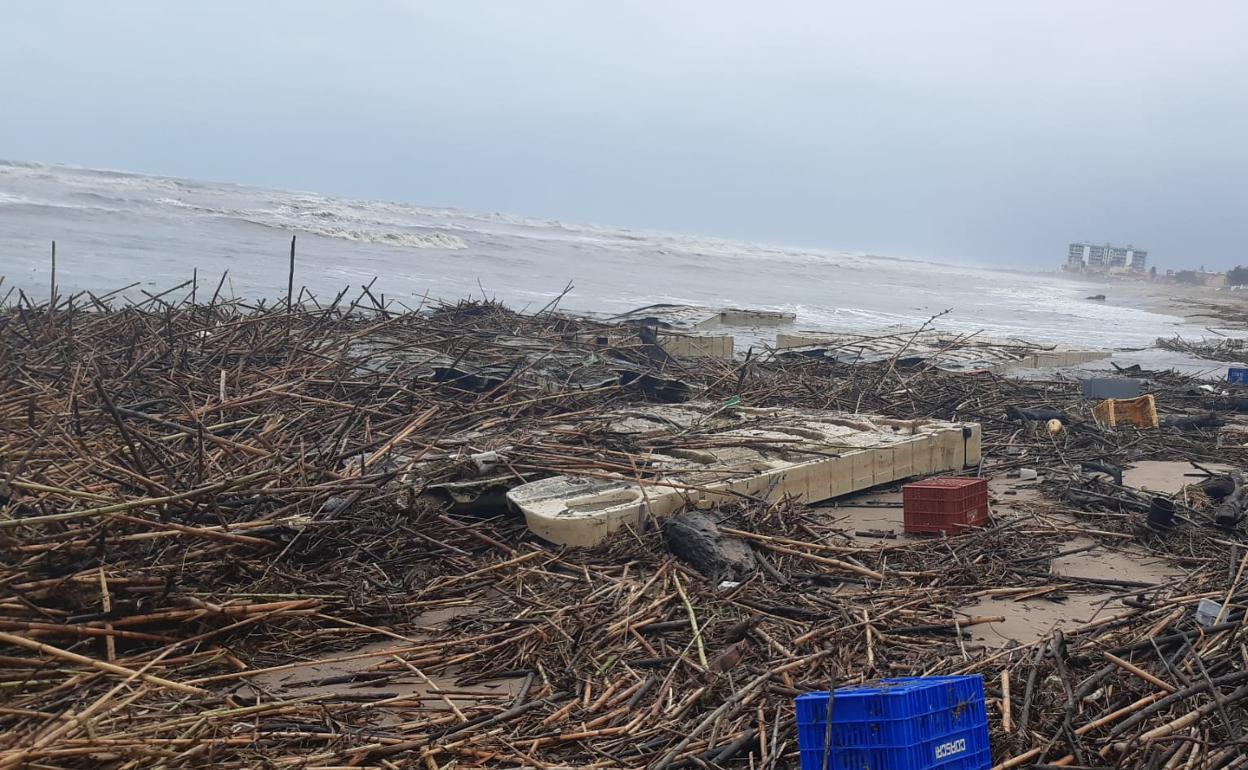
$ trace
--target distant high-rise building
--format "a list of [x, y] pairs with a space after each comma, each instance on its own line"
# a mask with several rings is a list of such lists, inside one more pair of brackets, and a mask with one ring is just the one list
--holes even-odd
[[1067, 268], [1073, 270], [1081, 270], [1085, 265], [1085, 253], [1086, 243], [1070, 243], [1068, 251]]
[[1105, 245], [1089, 244], [1087, 263], [1088, 270], [1098, 271], [1102, 271], [1106, 268], [1107, 246]]
[[1065, 270], [1072, 271], [1107, 272], [1112, 269], [1121, 269], [1128, 268], [1134, 272], [1144, 272], [1147, 268], [1147, 251], [1130, 246], [1122, 247], [1109, 244], [1097, 244], [1085, 242], [1069, 243]]

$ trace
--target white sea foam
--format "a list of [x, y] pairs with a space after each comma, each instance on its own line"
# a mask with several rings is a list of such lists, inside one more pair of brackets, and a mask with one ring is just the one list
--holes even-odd
[[459, 236], [438, 232], [408, 232], [359, 230], [331, 225], [318, 226], [311, 223], [286, 223], [278, 224], [271, 222], [252, 220], [256, 224], [288, 230], [294, 230], [324, 237], [359, 242], [419, 249], [463, 250], [468, 248], [467, 243]]
[[20, 195], [0, 191], [0, 205], [38, 205], [38, 202]]
[[407, 226], [368, 216], [356, 207], [298, 200], [282, 204], [272, 209], [259, 208], [249, 210], [196, 204], [179, 198], [157, 197], [154, 202], [161, 205], [209, 216], [231, 218], [267, 227], [311, 234], [328, 238], [417, 249], [463, 250], [468, 244], [461, 237], [416, 225]]

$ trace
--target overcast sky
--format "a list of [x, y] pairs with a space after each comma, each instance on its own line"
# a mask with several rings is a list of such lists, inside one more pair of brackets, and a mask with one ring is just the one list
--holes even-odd
[[68, 163], [591, 222], [907, 256], [1055, 266], [1069, 240], [1106, 240], [1146, 246], [1164, 265], [1248, 262], [1248, 43], [1248, 4], [1232, 2], [934, 2], [526, 1], [267, 2], [260, 0], [73, 2], [6, 2], [0, 25], [0, 157]]

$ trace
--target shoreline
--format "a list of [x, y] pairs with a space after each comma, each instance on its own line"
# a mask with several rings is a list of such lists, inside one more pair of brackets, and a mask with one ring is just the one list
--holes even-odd
[[[1113, 281], [1110, 286], [1139, 302], [1148, 310], [1182, 319], [1186, 323], [1203, 326], [1215, 334], [1208, 326], [1220, 326], [1229, 331], [1248, 331], [1248, 293], [1200, 286], [1187, 286], [1171, 283]], [[1211, 320], [1218, 323], [1206, 323]]]

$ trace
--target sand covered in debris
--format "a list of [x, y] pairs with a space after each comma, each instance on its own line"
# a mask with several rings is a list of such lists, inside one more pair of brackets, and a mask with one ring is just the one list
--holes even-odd
[[[370, 292], [287, 307], [172, 294], [111, 311], [97, 298], [0, 310], [0, 646], [6, 702], [0, 712], [0, 762], [60, 767], [576, 766], [581, 767], [791, 767], [798, 761], [791, 699], [799, 692], [896, 675], [979, 673], [987, 679], [994, 758], [999, 762], [1137, 766], [1174, 760], [1175, 734], [1200, 747], [1190, 766], [1210, 768], [1237, 757], [1248, 675], [1239, 649], [1248, 543], [1240, 530], [1212, 527], [1217, 501], [1189, 486], [1174, 498], [1182, 517], [1173, 531], [1143, 526], [1152, 496], [1179, 489], [1197, 467], [1244, 466], [1248, 450], [1214, 429], [1108, 430], [1094, 423], [1074, 381], [1027, 381], [885, 361], [857, 365], [827, 358], [677, 359], [618, 329], [549, 313], [524, 317], [491, 303], [465, 303], [418, 314], [393, 311]], [[706, 512], [758, 559], [758, 569], [736, 581], [700, 572], [672, 554], [661, 522], [651, 521], [591, 549], [562, 548], [533, 537], [500, 493], [521, 483], [560, 474], [660, 480], [656, 448], [680, 448], [681, 435], [626, 437], [603, 430], [606, 415], [664, 401], [715, 403], [720, 410], [770, 406], [982, 425], [983, 465], [962, 472], [992, 478], [995, 515], [987, 526], [948, 538], [899, 535], [896, 484], [829, 507], [743, 494]], [[1140, 372], [1165, 414], [1219, 411], [1226, 423], [1244, 425], [1235, 401], [1174, 373]], [[1009, 408], [1043, 406], [1068, 413], [1062, 432], [1012, 418]], [[1222, 624], [1200, 628], [1193, 610], [1207, 596], [1227, 602]], [[1122, 485], [1084, 462], [1128, 468]], [[1022, 468], [1038, 471], [1035, 481], [1012, 478]]]

